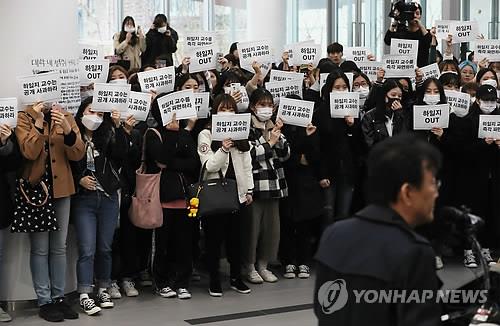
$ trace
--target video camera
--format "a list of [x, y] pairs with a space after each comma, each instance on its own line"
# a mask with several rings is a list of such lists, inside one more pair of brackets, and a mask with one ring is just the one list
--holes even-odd
[[393, 3], [389, 15], [389, 17], [393, 18], [398, 24], [398, 30], [407, 30], [409, 22], [415, 20], [415, 14], [416, 10], [420, 9], [419, 4], [415, 2], [411, 2], [407, 3], [403, 0], [398, 1]]

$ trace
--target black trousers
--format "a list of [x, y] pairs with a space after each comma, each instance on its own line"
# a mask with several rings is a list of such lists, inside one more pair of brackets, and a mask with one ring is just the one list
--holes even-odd
[[153, 277], [157, 288], [170, 287], [175, 290], [182, 288], [188, 288], [192, 270], [193, 223], [197, 223], [197, 219], [188, 217], [186, 209], [163, 209], [164, 222], [162, 227], [155, 230], [155, 252], [153, 266]]
[[152, 230], [141, 229], [133, 225], [130, 220], [128, 213], [131, 203], [130, 196], [121, 196], [120, 219], [120, 227], [115, 233], [113, 244], [113, 265], [112, 280], [127, 279], [133, 279], [137, 277], [141, 271], [147, 270], [150, 266], [151, 256]]
[[221, 257], [221, 249], [224, 242], [225, 244], [227, 259], [230, 265], [230, 278], [240, 278], [241, 260], [241, 216], [246, 212], [246, 206], [242, 206], [240, 212], [233, 214], [227, 214], [202, 218], [202, 225], [205, 237], [206, 263], [211, 279], [219, 279], [219, 264]]

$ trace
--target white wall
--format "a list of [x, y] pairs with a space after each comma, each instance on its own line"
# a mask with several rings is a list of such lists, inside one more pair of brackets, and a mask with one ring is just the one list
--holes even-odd
[[78, 57], [77, 1], [78, 0], [0, 0], [0, 44], [2, 44], [0, 90], [0, 97], [16, 97], [16, 76], [31, 74], [29, 63], [30, 58], [35, 55], [40, 57], [55, 56], [70, 58]]

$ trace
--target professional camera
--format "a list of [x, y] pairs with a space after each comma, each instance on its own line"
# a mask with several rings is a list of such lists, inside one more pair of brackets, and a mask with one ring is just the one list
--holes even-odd
[[420, 8], [417, 2], [413, 2], [407, 3], [403, 0], [400, 0], [392, 4], [391, 10], [388, 16], [392, 18], [398, 23], [398, 29], [402, 28], [407, 29], [409, 22], [415, 20], [415, 14], [416, 10]]

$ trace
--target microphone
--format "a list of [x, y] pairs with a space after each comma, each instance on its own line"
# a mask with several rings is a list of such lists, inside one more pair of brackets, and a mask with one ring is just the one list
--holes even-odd
[[441, 213], [444, 218], [447, 219], [458, 222], [464, 222], [472, 226], [481, 226], [485, 224], [484, 220], [480, 217], [476, 215], [470, 214], [467, 209], [459, 209], [455, 207], [450, 206], [446, 206], [441, 209]]

